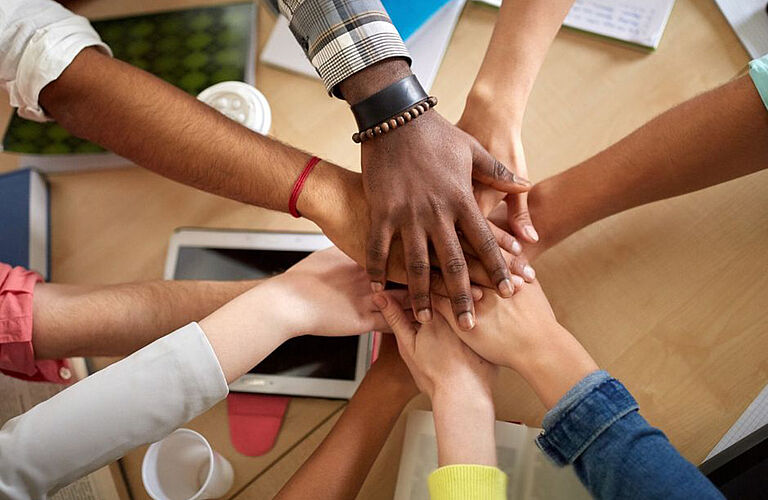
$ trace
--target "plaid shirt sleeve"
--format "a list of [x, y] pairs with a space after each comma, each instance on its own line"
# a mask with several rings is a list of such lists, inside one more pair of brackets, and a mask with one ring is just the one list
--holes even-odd
[[395, 57], [402, 57], [410, 61], [410, 56], [401, 37], [390, 19], [380, 0], [268, 0], [271, 5], [287, 17], [291, 31], [324, 82], [331, 95], [338, 95], [334, 89], [340, 82], [357, 72], [379, 61]]

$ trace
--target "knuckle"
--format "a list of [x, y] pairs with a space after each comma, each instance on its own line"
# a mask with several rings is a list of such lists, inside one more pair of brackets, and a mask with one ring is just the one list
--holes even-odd
[[428, 262], [421, 260], [415, 260], [409, 262], [407, 267], [409, 273], [416, 277], [422, 277], [428, 275], [430, 272], [430, 266]]
[[498, 246], [496, 239], [492, 234], [485, 234], [477, 249], [481, 254], [493, 254], [497, 250]]
[[450, 299], [453, 306], [457, 309], [468, 309], [473, 299], [469, 292], [463, 291], [452, 295]]
[[421, 292], [417, 292], [410, 295], [411, 301], [414, 303], [421, 304], [428, 303], [430, 299], [430, 294], [428, 293]]
[[453, 275], [461, 274], [465, 272], [467, 268], [466, 262], [463, 257], [455, 257], [449, 259], [446, 264], [446, 268], [445, 270], [448, 274]]
[[499, 180], [514, 180], [514, 174], [507, 169], [504, 164], [494, 158], [493, 171], [493, 175], [494, 179]]

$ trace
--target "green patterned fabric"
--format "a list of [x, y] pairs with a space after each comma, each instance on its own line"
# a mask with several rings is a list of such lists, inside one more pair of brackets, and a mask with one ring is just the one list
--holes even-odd
[[[252, 26], [255, 16], [255, 7], [251, 1], [236, 4], [161, 13], [92, 22], [94, 28], [113, 51], [115, 57], [150, 72], [193, 95], [214, 84], [224, 81], [246, 79], [251, 44]], [[71, 154], [104, 152], [100, 146], [75, 137], [56, 123], [39, 123], [23, 119], [14, 114], [4, 136], [3, 147], [5, 151], [32, 154]]]

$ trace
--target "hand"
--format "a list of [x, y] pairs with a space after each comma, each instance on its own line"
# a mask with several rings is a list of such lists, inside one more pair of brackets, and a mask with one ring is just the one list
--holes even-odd
[[480, 357], [451, 332], [451, 328], [442, 314], [447, 312], [452, 322], [456, 324], [450, 309], [450, 299], [441, 299], [448, 310], [443, 309], [443, 313], [435, 315], [433, 321], [425, 325], [414, 324], [394, 297], [388, 292], [381, 292], [374, 295], [373, 300], [394, 332], [401, 357], [410, 371], [418, 387], [432, 399], [438, 393], [455, 393], [459, 387], [469, 387], [471, 392], [478, 391], [477, 397], [485, 396], [490, 397], [492, 384], [496, 373], [496, 367]]
[[[299, 199], [300, 205], [309, 201], [309, 206], [300, 207], [302, 212], [311, 208], [314, 222], [322, 228], [324, 234], [333, 241], [336, 246], [361, 265], [365, 265], [366, 253], [366, 244], [370, 230], [370, 212], [363, 191], [361, 175], [326, 162], [320, 162], [315, 170], [325, 170], [324, 175], [314, 178], [310, 176], [306, 190], [313, 196]], [[408, 283], [402, 242], [399, 238], [392, 242], [387, 263], [387, 279], [401, 283]], [[511, 279], [514, 287], [519, 288], [523, 281], [520, 276], [529, 281], [535, 280], [535, 273], [525, 259], [514, 257], [502, 250], [503, 257], [514, 274]], [[472, 255], [472, 248], [464, 247], [471, 254], [465, 256], [472, 282], [490, 288], [492, 284], [482, 263]], [[432, 292], [447, 296], [446, 288], [441, 275], [432, 269], [430, 276], [430, 287]], [[506, 232], [500, 231], [499, 241], [504, 244]]]
[[[436, 314], [433, 321], [425, 325], [414, 324], [392, 297], [384, 292], [374, 295], [374, 301], [394, 331], [401, 356], [417, 384], [431, 398], [438, 446], [438, 462], [440, 466], [465, 463], [493, 466], [497, 464], [494, 432], [495, 414], [492, 398], [492, 385], [497, 370], [495, 366], [482, 359], [452, 333], [443, 313]], [[452, 312], [448, 306], [449, 321], [454, 321]], [[449, 299], [442, 299], [449, 306]]]
[[[551, 307], [538, 282], [524, 285], [512, 298], [502, 299], [492, 294], [486, 294], [476, 305], [477, 312], [483, 317], [483, 322], [471, 332], [462, 331], [449, 313], [447, 320], [457, 336], [479, 355], [492, 363], [514, 369], [521, 374], [536, 391], [543, 403], [550, 408], [574, 385], [586, 375], [598, 369], [595, 362], [578, 342], [556, 319]], [[445, 299], [435, 297], [435, 307], [441, 315], [451, 312], [450, 305]], [[391, 322], [385, 311], [385, 318]]]
[[[374, 330], [389, 331], [388, 325], [372, 301], [372, 294], [366, 274], [362, 268], [336, 248], [331, 248], [313, 253], [282, 274], [267, 281], [258, 288], [267, 287], [261, 290], [261, 296], [272, 297], [274, 313], [282, 318], [288, 331], [294, 336], [309, 334], [332, 336], [354, 335]], [[392, 290], [392, 299], [407, 302], [407, 292], [403, 290]]]
[[428, 249], [431, 242], [441, 267], [447, 291], [452, 301], [453, 312], [462, 328], [468, 330], [474, 326], [475, 318], [469, 291], [470, 282], [465, 258], [456, 232], [457, 226], [489, 275], [491, 283], [506, 298], [514, 292], [509, 270], [490, 230], [472, 195], [471, 178], [507, 192], [519, 193], [528, 189], [530, 183], [515, 176], [493, 158], [470, 136], [451, 125], [435, 111], [430, 110], [407, 125], [362, 144], [363, 184], [371, 215], [371, 230], [368, 241], [366, 266], [375, 290], [380, 290], [386, 279], [387, 262], [392, 240], [398, 236], [402, 240], [412, 306], [420, 322], [425, 323], [431, 319], [429, 274], [430, 262]]
[[[485, 107], [474, 103], [473, 99], [468, 99], [464, 112], [457, 126], [473, 136], [493, 155], [519, 176], [528, 178], [527, 164], [521, 137], [520, 126], [507, 124], [506, 117], [499, 123], [489, 117]], [[528, 209], [527, 192], [516, 194], [508, 194], [486, 185], [476, 184], [474, 194], [482, 213], [487, 216], [502, 200], [506, 200], [508, 209], [506, 218], [510, 233], [525, 242], [536, 243], [540, 238], [534, 226]], [[519, 243], [515, 246], [516, 241], [510, 241], [507, 251], [519, 256], [521, 249]]]

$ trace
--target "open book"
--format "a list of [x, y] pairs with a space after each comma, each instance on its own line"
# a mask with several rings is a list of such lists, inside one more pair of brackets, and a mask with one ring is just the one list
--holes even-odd
[[[50, 398], [66, 387], [52, 383], [30, 382], [20, 380], [0, 374], [0, 429], [9, 420], [27, 411], [36, 405]], [[106, 466], [80, 479], [61, 489], [51, 496], [51, 500], [121, 500], [127, 497], [126, 486], [121, 477], [113, 474], [110, 466]], [[78, 379], [82, 378], [87, 372], [82, 358], [71, 360], [71, 366]]]
[[[579, 481], [571, 467], [559, 468], [552, 464], [536, 445], [534, 439], [542, 430], [528, 427], [523, 425], [497, 421], [495, 426], [498, 467], [508, 475], [508, 498], [516, 500], [570, 500], [591, 499], [590, 494]], [[416, 410], [409, 413], [394, 500], [429, 500], [427, 476], [438, 467], [436, 438], [432, 412]]]

